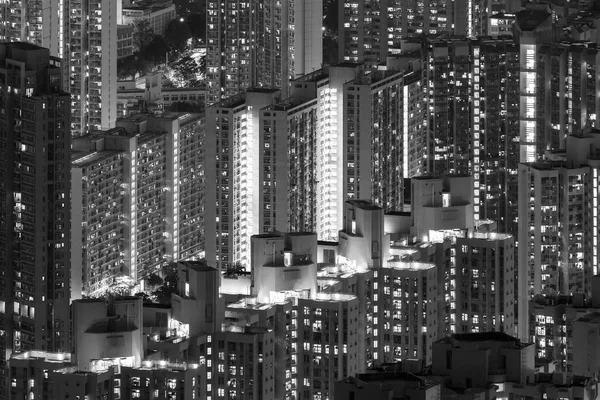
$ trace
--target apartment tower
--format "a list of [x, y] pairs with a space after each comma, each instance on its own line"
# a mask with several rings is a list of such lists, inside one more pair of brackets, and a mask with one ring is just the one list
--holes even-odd
[[321, 68], [322, 58], [322, 35], [321, 31], [323, 6], [321, 0], [302, 0], [294, 2], [244, 0], [240, 1], [230, 0], [222, 2], [212, 0], [207, 2], [207, 104], [212, 104], [237, 94], [251, 88], [263, 88], [280, 89], [286, 97], [291, 79]]
[[0, 40], [11, 41], [22, 41], [49, 48], [51, 55], [61, 58], [64, 87], [67, 92], [71, 93], [71, 134], [76, 137], [94, 129], [108, 129], [114, 127], [116, 122], [117, 60], [117, 2], [110, 0], [59, 0], [41, 1], [8, 0], [0, 5]]
[[70, 184], [69, 175], [70, 151], [70, 96], [62, 90], [61, 65], [58, 59], [50, 56], [49, 50], [28, 43], [15, 42], [0, 44], [0, 154], [1, 166], [0, 193], [4, 201], [1, 209], [0, 252], [0, 372], [0, 395], [6, 391], [6, 363], [11, 353], [33, 349], [56, 351], [69, 351], [70, 247]]

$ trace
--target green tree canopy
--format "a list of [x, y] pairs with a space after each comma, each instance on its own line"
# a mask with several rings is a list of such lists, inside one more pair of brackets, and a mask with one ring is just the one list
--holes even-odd
[[145, 19], [136, 19], [133, 24], [134, 28], [133, 37], [133, 44], [136, 51], [141, 51], [147, 47], [151, 43], [154, 38], [155, 34], [153, 30], [150, 25], [149, 21]]
[[194, 38], [204, 40], [206, 36], [206, 15], [204, 11], [200, 13], [188, 15], [187, 22], [191, 30], [191, 33]]
[[172, 49], [176, 50], [180, 50], [184, 49], [188, 40], [192, 37], [192, 33], [188, 23], [182, 22], [178, 19], [173, 19], [169, 24], [167, 28], [165, 33], [165, 37], [166, 41]]
[[176, 292], [178, 284], [178, 280], [177, 267], [176, 263], [171, 263], [163, 267], [161, 274], [163, 277], [163, 284], [156, 289], [152, 294], [156, 301], [162, 304], [171, 304], [171, 294]]

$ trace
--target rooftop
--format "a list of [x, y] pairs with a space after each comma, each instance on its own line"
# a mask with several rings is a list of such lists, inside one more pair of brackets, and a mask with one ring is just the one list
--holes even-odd
[[255, 310], [259, 311], [266, 310], [273, 307], [275, 305], [268, 303], [262, 303], [258, 301], [256, 297], [247, 297], [235, 303], [232, 303], [227, 306], [229, 308], [238, 309]]
[[78, 167], [82, 168], [86, 167], [106, 158], [111, 157], [117, 154], [121, 153], [121, 151], [115, 150], [105, 150], [107, 151], [77, 152], [72, 152], [71, 163], [73, 167]]
[[156, 361], [147, 360], [143, 361], [141, 367], [134, 369], [145, 370], [158, 370], [156, 369], [165, 370], [178, 370], [176, 371], [191, 369], [198, 369], [201, 364], [191, 363], [173, 363], [166, 361], [162, 360]]
[[552, 16], [547, 11], [531, 9], [527, 9], [520, 11], [516, 14], [516, 24], [520, 27], [522, 31], [533, 31], [545, 21]]
[[360, 209], [367, 210], [382, 210], [382, 208], [366, 200], [348, 200], [347, 203], [356, 207]]
[[514, 337], [502, 332], [484, 332], [482, 333], [468, 333], [456, 334], [453, 336], [456, 340], [463, 341], [487, 341], [491, 340], [500, 341], [514, 341], [518, 339]]
[[201, 260], [199, 261], [178, 261], [178, 264], [182, 265], [186, 267], [195, 271], [202, 272], [208, 272], [217, 271], [217, 269], [207, 264], [206, 261]]
[[587, 314], [577, 319], [576, 321], [589, 323], [600, 324], [600, 312], [593, 312], [588, 314]]
[[441, 384], [435, 379], [418, 376], [412, 373], [400, 371], [396, 371], [394, 372], [383, 372], [359, 374], [354, 377], [349, 377], [344, 380], [345, 382], [358, 384], [363, 383], [370, 383], [381, 384], [403, 382], [415, 382], [419, 387], [426, 388], [430, 388]]
[[398, 270], [415, 271], [424, 271], [433, 269], [437, 269], [436, 268], [435, 264], [431, 263], [417, 262], [409, 261], [411, 262], [406, 262], [398, 260], [388, 260], [384, 267]]
[[12, 355], [11, 359], [22, 360], [42, 359], [47, 362], [54, 363], [69, 363], [71, 360], [71, 353], [60, 353], [52, 352], [37, 350], [32, 350], [26, 352], [14, 354]]
[[340, 294], [334, 293], [335, 294], [327, 293], [317, 293], [315, 297], [316, 302], [317, 301], [336, 302], [348, 302], [357, 299], [357, 297], [353, 295], [344, 294]]
[[292, 81], [292, 85], [297, 82], [316, 82], [325, 79], [329, 77], [329, 69], [326, 67], [312, 72], [304, 75]]

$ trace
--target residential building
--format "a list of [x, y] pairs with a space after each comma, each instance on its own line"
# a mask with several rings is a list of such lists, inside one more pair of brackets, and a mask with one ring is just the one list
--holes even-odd
[[298, 398], [312, 398], [319, 395], [323, 398], [331, 397], [334, 387], [333, 383], [343, 377], [353, 375], [364, 371], [366, 365], [359, 364], [360, 359], [358, 354], [365, 351], [365, 342], [358, 342], [358, 320], [359, 308], [357, 296], [345, 294], [328, 294], [320, 293], [314, 298], [298, 298], [297, 307], [297, 322], [299, 327], [296, 341], [298, 366], [297, 372]]
[[310, 296], [314, 296], [317, 291], [316, 281], [317, 269], [316, 256], [317, 242], [315, 233], [289, 233], [284, 235], [274, 234], [267, 234], [255, 235], [251, 237], [251, 250], [252, 260], [251, 265], [253, 293], [261, 303], [267, 303], [272, 301], [272, 294], [284, 291], [307, 290]]
[[121, 367], [117, 380], [121, 385], [118, 389], [121, 399], [152, 398], [175, 398], [184, 400], [205, 399], [207, 395], [206, 386], [206, 365], [197, 363], [171, 363], [163, 361], [154, 362], [145, 360], [140, 368]]
[[275, 399], [275, 343], [273, 330], [262, 327], [240, 327], [232, 326], [220, 332], [215, 332], [207, 344], [207, 368], [212, 367], [212, 371], [207, 377], [207, 395], [216, 398], [221, 397], [247, 399], [253, 398], [270, 399]]
[[473, 182], [473, 177], [468, 175], [448, 175], [444, 179], [431, 176], [416, 177], [411, 180], [412, 187], [411, 194], [411, 213], [410, 236], [416, 239], [410, 242], [420, 241], [418, 239], [430, 236], [430, 231], [453, 229], [464, 229], [471, 230], [475, 227], [473, 196], [472, 188]]
[[167, 88], [162, 86], [162, 72], [149, 72], [145, 76], [132, 80], [126, 80], [118, 81], [117, 101], [118, 117], [121, 118], [142, 112], [150, 112], [159, 113], [169, 109], [176, 103], [190, 103], [203, 107], [205, 103], [205, 99], [206, 91], [204, 86], [192, 88]]
[[375, 271], [372, 269], [366, 269], [357, 267], [353, 260], [340, 260], [340, 262], [335, 264], [322, 267], [317, 273], [318, 279], [317, 283], [319, 292], [326, 293], [350, 294], [356, 296], [359, 302], [358, 316], [357, 341], [360, 343], [365, 343], [365, 350], [358, 353], [358, 365], [368, 368], [374, 366], [374, 328], [372, 314], [373, 316], [375, 294], [374, 290], [375, 284]]
[[121, 398], [120, 379], [115, 377], [115, 367], [109, 367], [96, 371], [79, 371], [76, 366], [68, 366], [68, 367], [50, 372], [48, 380], [52, 383], [50, 387], [54, 390], [49, 391], [47, 398], [63, 398], [67, 399], [72, 398], [104, 399], [115, 400]]
[[133, 55], [133, 34], [134, 28], [130, 25], [117, 25], [117, 59], [121, 59]]
[[413, 374], [409, 372], [399, 371], [395, 372], [369, 372], [348, 377], [335, 383], [335, 399], [349, 399], [362, 400], [388, 398], [407, 398], [405, 397], [424, 399], [441, 399], [441, 383], [435, 380]]
[[172, 319], [170, 328], [174, 328], [183, 336], [192, 337], [219, 331], [224, 317], [224, 301], [219, 292], [221, 277], [220, 271], [202, 261], [181, 261], [177, 263], [178, 285], [176, 292], [172, 294]]
[[344, 224], [343, 228], [339, 233], [339, 254], [347, 259], [352, 261], [355, 265], [361, 268], [378, 269], [384, 265], [389, 249], [389, 237], [384, 232], [384, 216], [383, 209], [367, 201], [361, 200], [349, 200], [345, 202], [344, 213]]
[[473, 116], [473, 168], [472, 172], [474, 179], [474, 207], [475, 219], [496, 221], [498, 231], [516, 236], [518, 232], [518, 193], [519, 129], [519, 49], [514, 40], [501, 39], [495, 40], [481, 39], [473, 42], [472, 53], [474, 57], [473, 80], [473, 91], [475, 98], [472, 104]]
[[572, 338], [573, 354], [573, 374], [581, 376], [592, 377], [596, 376], [600, 370], [600, 365], [598, 358], [600, 350], [598, 338], [600, 335], [600, 312], [594, 312], [576, 319], [573, 323], [573, 334]]
[[63, 45], [65, 38], [64, 24], [65, 13], [64, 4], [58, 1], [44, 2], [41, 0], [11, 0], [3, 3], [0, 9], [0, 39], [1, 42], [9, 41], [21, 41], [30, 43], [49, 49], [52, 56], [64, 58], [63, 49]]
[[596, 311], [598, 307], [597, 301], [591, 301], [582, 293], [577, 293], [573, 295], [537, 295], [529, 302], [530, 314], [529, 318], [530, 336], [529, 341], [536, 345], [536, 358], [556, 361], [556, 370], [573, 373], [574, 355], [574, 322], [579, 318]]
[[[519, 265], [523, 265], [519, 279], [520, 285], [526, 285], [530, 299], [537, 294], [573, 294], [578, 292], [590, 294], [592, 289], [592, 277], [598, 274], [597, 253], [598, 242], [597, 227], [598, 211], [597, 202], [598, 172], [597, 149], [600, 136], [595, 128], [575, 135], [567, 135], [566, 140], [566, 150], [560, 158], [548, 162], [519, 164], [519, 228], [520, 232]], [[523, 301], [520, 306], [526, 313], [526, 306]]]
[[289, 4], [273, 1], [266, 3], [260, 3], [254, 0], [246, 0], [240, 3], [232, 1], [221, 3], [214, 1], [207, 1], [207, 104], [213, 104], [251, 88], [262, 88], [281, 89], [283, 96], [287, 97], [290, 80], [321, 68], [322, 58], [322, 0], [303, 0]]
[[[346, 199], [344, 174], [348, 171], [345, 165], [343, 126], [345, 121], [344, 96], [344, 84], [354, 79], [360, 71], [360, 65], [344, 64], [332, 67], [326, 67], [292, 81], [291, 96], [264, 110], [261, 114], [265, 150], [260, 167], [263, 174], [265, 206], [275, 210], [270, 221], [271, 225], [285, 223], [281, 217], [287, 215], [287, 225], [275, 225], [275, 229], [296, 232], [309, 231], [316, 232], [319, 240], [335, 240], [342, 225], [343, 204]], [[286, 148], [289, 155], [285, 161], [285, 151], [273, 152], [268, 149], [276, 143], [278, 149]], [[275, 167], [285, 165], [288, 169], [286, 174], [275, 173]], [[266, 143], [267, 138], [274, 143]]]
[[279, 92], [273, 89], [248, 91], [215, 104], [206, 109], [205, 172], [206, 190], [205, 194], [206, 204], [205, 214], [212, 216], [205, 221], [206, 237], [212, 238], [206, 244], [206, 258], [208, 263], [222, 269], [231, 264], [238, 262], [245, 266], [249, 266], [250, 256], [250, 236], [261, 232], [259, 218], [260, 202], [262, 194], [256, 181], [257, 175], [257, 163], [260, 162], [262, 149], [258, 147], [260, 133], [259, 126], [259, 110], [275, 102]]
[[[238, 302], [229, 304], [226, 313], [226, 321], [223, 325], [223, 330], [240, 330], [240, 326], [253, 327], [262, 327], [273, 332], [274, 351], [273, 374], [273, 394], [268, 394], [276, 399], [290, 398], [296, 389], [295, 377], [298, 366], [296, 347], [292, 344], [297, 336], [297, 323], [292, 317], [296, 313], [292, 299], [288, 299], [281, 301], [266, 303], [259, 303], [256, 297], [246, 297]], [[229, 369], [230, 375], [226, 377], [225, 382], [234, 377], [231, 373], [239, 371]], [[245, 390], [242, 386], [243, 383], [247, 384], [251, 382], [239, 380], [240, 391]], [[243, 349], [240, 345], [236, 350], [241, 353]]]
[[519, 54], [520, 70], [519, 74], [520, 112], [519, 120], [520, 128], [520, 162], [534, 162], [541, 159], [547, 149], [544, 134], [540, 128], [544, 123], [545, 115], [540, 109], [542, 102], [538, 95], [543, 84], [541, 80], [537, 79], [537, 53], [543, 45], [551, 43], [553, 39], [551, 14], [544, 10], [534, 9], [528, 9], [516, 13], [514, 33], [519, 42]]
[[157, 272], [163, 264], [175, 260], [199, 257], [204, 250], [202, 186], [204, 182], [204, 172], [202, 167], [203, 119], [198, 114], [166, 113], [155, 117], [140, 113], [119, 121], [119, 127], [105, 132], [97, 132], [74, 140], [71, 170], [73, 212], [71, 222], [73, 235], [72, 258], [78, 267], [73, 275], [74, 293], [78, 290], [87, 295], [100, 295], [117, 279], [125, 277], [134, 285], [152, 272]]
[[43, 400], [49, 398], [48, 394], [53, 392], [53, 383], [50, 379], [49, 375], [56, 370], [60, 370], [67, 366], [71, 365], [71, 353], [59, 353], [33, 350], [26, 352], [14, 354], [8, 362], [7, 371], [7, 377], [10, 384], [10, 390], [7, 398], [14, 399], [31, 398], [37, 400]]
[[515, 266], [515, 257], [514, 238], [510, 235], [498, 233], [474, 233], [464, 237], [456, 237], [454, 244], [456, 273], [452, 275], [456, 293], [455, 300], [456, 308], [451, 306], [451, 310], [455, 308], [456, 332], [469, 333], [499, 331], [513, 336], [516, 332], [517, 321], [515, 315], [517, 301], [527, 301], [527, 298], [518, 298], [515, 292], [517, 272]]
[[340, 61], [363, 62], [369, 67], [373, 67], [384, 61], [390, 52], [399, 50], [403, 38], [419, 35], [434, 35], [447, 32], [459, 35], [467, 33], [466, 2], [414, 2], [409, 0], [379, 1], [347, 0], [339, 3], [339, 48], [338, 53]]
[[0, 40], [27, 42], [48, 48], [51, 55], [62, 59], [63, 88], [71, 94], [71, 135], [76, 136], [82, 135], [92, 129], [108, 129], [114, 127], [116, 120], [117, 15], [117, 2], [108, 0], [74, 1], [48, 1], [36, 0], [32, 1], [10, 0], [0, 5]]
[[164, 361], [144, 361], [140, 367], [134, 368], [123, 365], [100, 365], [93, 371], [79, 369], [77, 365], [71, 362], [70, 354], [33, 351], [14, 355], [10, 361], [11, 368], [10, 373], [11, 386], [10, 399], [26, 399], [41, 400], [78, 398], [86, 398], [92, 400], [107, 400], [147, 398], [175, 398], [189, 400], [206, 398], [206, 363], [172, 363]]
[[459, 174], [469, 174], [473, 172], [475, 150], [478, 146], [470, 114], [471, 101], [474, 97], [474, 85], [470, 84], [470, 77], [474, 72], [475, 65], [471, 61], [471, 42], [463, 40], [442, 40], [429, 41], [426, 55], [427, 59], [428, 100], [428, 107], [427, 124], [430, 130], [427, 146], [430, 157], [429, 173], [439, 176], [450, 173]]
[[70, 95], [63, 91], [60, 61], [49, 54], [49, 50], [28, 43], [14, 42], [0, 44], [0, 195], [5, 201], [0, 213], [1, 226], [0, 235], [0, 340], [0, 396], [6, 393], [7, 361], [13, 352], [36, 350], [65, 352], [69, 350], [70, 292], [71, 262], [70, 257], [71, 235], [69, 221], [71, 210], [69, 170], [70, 154], [69, 106]]
[[512, 30], [512, 23], [515, 20], [505, 19], [506, 16], [513, 15], [522, 9], [522, 3], [518, 0], [477, 0], [470, 3], [472, 4], [468, 15], [469, 23], [469, 34], [476, 36], [484, 36], [505, 33], [510, 33]]
[[138, 28], [134, 25], [138, 21], [143, 21], [153, 33], [164, 37], [169, 23], [176, 18], [176, 8], [174, 3], [169, 0], [164, 1], [142, 2], [130, 2], [126, 3], [121, 1], [118, 3], [123, 3], [116, 16], [117, 24], [122, 25], [132, 25], [134, 30]]
[[425, 172], [423, 166], [426, 158], [422, 151], [424, 144], [426, 126], [423, 122], [426, 110], [423, 100], [423, 86], [422, 72], [418, 70], [409, 72], [388, 70], [360, 74], [357, 78], [344, 85], [344, 147], [344, 192], [349, 199], [368, 199], [387, 210], [401, 210], [403, 205], [404, 185], [403, 178], [411, 177]]
[[[445, 387], [457, 390], [472, 388], [487, 389], [490, 383], [504, 383], [508, 382], [523, 385], [534, 381], [534, 344], [523, 344], [516, 338], [501, 332], [488, 332], [486, 333], [475, 333], [457, 334], [439, 341], [433, 344], [433, 354], [432, 375], [443, 377]], [[498, 389], [499, 394], [503, 391]]]
[[142, 347], [143, 342], [142, 327], [142, 299], [138, 297], [127, 297], [107, 300], [103, 299], [96, 299], [74, 300], [73, 305], [73, 362], [78, 366], [78, 370], [95, 372], [102, 371], [112, 365], [120, 366], [139, 367], [143, 358]]
[[67, 4], [68, 16], [61, 22], [65, 31], [63, 59], [65, 60], [65, 90], [71, 93], [71, 130], [72, 136], [80, 136], [92, 130], [113, 128], [116, 124], [117, 108], [116, 100], [117, 96], [117, 49], [118, 45], [117, 8], [117, 2], [110, 0], [95, 0], [82, 2], [70, 0]]

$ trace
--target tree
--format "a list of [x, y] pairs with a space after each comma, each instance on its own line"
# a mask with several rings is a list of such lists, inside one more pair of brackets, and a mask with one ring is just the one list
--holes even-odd
[[159, 275], [155, 273], [152, 273], [148, 275], [147, 282], [148, 286], [154, 287], [157, 286], [162, 285], [164, 281]]
[[169, 46], [166, 41], [163, 37], [159, 35], [155, 35], [151, 42], [144, 48], [144, 58], [148, 60], [152, 60], [153, 64], [164, 62], [166, 59], [166, 55], [169, 50]]
[[163, 276], [163, 284], [156, 289], [156, 290], [152, 292], [152, 297], [156, 299], [159, 303], [164, 304], [171, 304], [171, 294], [175, 293], [177, 289], [178, 283], [178, 278], [177, 267], [176, 263], [170, 263], [163, 267], [161, 273]]
[[174, 0], [175, 5], [177, 14], [183, 16], [190, 15], [195, 13], [199, 13], [206, 8], [206, 0]]
[[185, 56], [176, 62], [172, 67], [175, 73], [175, 80], [179, 87], [196, 87], [200, 85], [201, 69], [201, 65], [193, 57], [189, 56]]
[[133, 37], [133, 44], [136, 51], [142, 51], [151, 43], [154, 38], [155, 34], [153, 30], [150, 25], [150, 22], [146, 19], [136, 19], [133, 24], [134, 28]]
[[183, 50], [186, 46], [188, 40], [192, 37], [192, 33], [188, 23], [182, 22], [178, 19], [173, 19], [169, 24], [167, 28], [165, 33], [165, 37], [166, 41], [172, 49], [177, 50]]
[[190, 27], [192, 36], [197, 39], [205, 40], [206, 34], [206, 15], [204, 11], [200, 13], [194, 14], [189, 15], [187, 19], [187, 23]]

